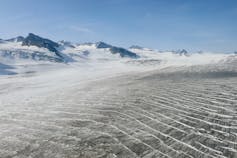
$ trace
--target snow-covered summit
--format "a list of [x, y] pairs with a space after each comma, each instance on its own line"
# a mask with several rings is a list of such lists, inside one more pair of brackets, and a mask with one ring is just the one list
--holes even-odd
[[123, 48], [110, 45], [103, 42], [92, 43], [76, 44], [64, 40], [57, 42], [51, 40], [46, 38], [41, 37], [32, 33], [28, 33], [30, 34], [26, 37], [18, 36], [18, 37], [6, 40], [1, 40], [0, 45], [0, 56], [3, 58], [7, 58], [19, 60], [26, 60], [58, 62], [65, 62], [76, 61], [80, 57], [84, 58], [85, 53], [87, 57], [90, 53], [90, 56], [101, 58], [118, 58], [116, 59], [123, 58], [137, 58], [138, 55], [130, 51]]
[[57, 49], [58, 46], [59, 48], [59, 44], [55, 42], [45, 38], [43, 38], [32, 33], [28, 33], [30, 34], [22, 41], [22, 46], [36, 46], [40, 48], [43, 47], [41, 48], [45, 48], [52, 52], [58, 52]]
[[[68, 41], [63, 40], [58, 42], [30, 33], [27, 37], [20, 36], [6, 40], [0, 40], [0, 63], [3, 64], [12, 66], [12, 63], [17, 64], [25, 65], [29, 63], [36, 65], [39, 63], [48, 64], [58, 63], [67, 64], [88, 64], [95, 65], [99, 63], [111, 62], [124, 63], [129, 63], [127, 66], [132, 64], [134, 66], [149, 66], [153, 68], [159, 67], [178, 66], [200, 65], [218, 63], [218, 62], [223, 63], [223, 62], [231, 64], [236, 63], [236, 57], [235, 53], [230, 54], [224, 53], [212, 53], [208, 52], [196, 53], [188, 52], [187, 50], [183, 49], [172, 51], [163, 51], [141, 47], [142, 46], [132, 46], [128, 49], [123, 48], [112, 45], [104, 42], [88, 43], [83, 43], [79, 44]], [[110, 63], [110, 66], [114, 66], [115, 63]]]

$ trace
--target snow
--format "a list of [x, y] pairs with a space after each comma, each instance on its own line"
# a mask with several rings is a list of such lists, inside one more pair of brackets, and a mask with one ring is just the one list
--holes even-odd
[[[142, 58], [136, 59], [122, 58], [117, 54], [110, 53], [109, 49], [104, 48], [102, 49], [97, 49], [95, 44], [73, 44], [74, 48], [66, 45], [59, 48], [61, 53], [72, 57], [76, 62], [60, 63], [48, 61], [37, 61], [30, 59], [18, 58], [14, 59], [2, 57], [0, 59], [0, 78], [1, 82], [0, 87], [0, 104], [4, 104], [12, 102], [19, 103], [19, 100], [25, 101], [33, 98], [37, 98], [37, 96], [46, 96], [50, 93], [69, 86], [78, 86], [78, 85], [89, 81], [103, 78], [107, 78], [118, 75], [134, 72], [145, 72], [153, 70], [160, 69], [167, 72], [171, 70], [171, 72], [182, 70], [184, 66], [206, 65], [215, 64], [219, 62], [226, 63], [223, 61], [228, 61], [233, 58], [233, 55], [226, 54], [204, 53], [200, 54], [198, 53], [188, 56], [176, 54], [172, 52], [161, 52], [156, 50], [144, 49], [130, 49]], [[0, 52], [5, 50], [14, 51], [21, 50], [30, 53], [38, 51], [51, 55], [53, 53], [43, 48], [39, 48], [34, 46], [22, 46], [20, 42], [5, 42], [0, 44]], [[187, 71], [193, 71], [194, 68], [198, 71], [203, 71], [204, 67], [195, 68], [191, 67]], [[6, 84], [9, 87], [6, 89]], [[18, 74], [16, 75], [9, 75], [11, 74]]]
[[220, 61], [221, 60], [225, 59], [231, 55], [223, 53], [221, 54], [213, 53], [209, 52], [199, 53], [194, 53], [188, 56], [176, 54], [170, 51], [164, 52], [157, 51], [155, 50], [150, 50], [132, 49], [130, 50], [136, 53], [142, 57], [146, 59], [154, 59], [161, 60], [165, 67], [166, 66], [182, 66], [199, 65], [210, 64], [214, 64]]
[[[0, 57], [0, 155], [4, 157], [59, 157], [96, 157], [103, 155], [114, 157], [160, 157], [164, 156], [171, 157], [228, 157], [236, 154], [236, 112], [236, 97], [237, 91], [236, 86], [236, 55], [206, 53], [198, 54], [192, 54], [188, 56], [148, 49], [131, 49], [142, 58], [137, 59], [123, 58], [115, 54], [111, 54], [108, 49], [97, 49], [95, 44], [85, 44], [83, 45], [63, 46], [59, 48], [61, 54], [72, 57], [75, 61], [71, 62], [65, 62], [39, 61], [31, 59]], [[19, 50], [31, 53], [38, 51], [52, 56], [52, 52], [42, 48], [21, 46], [18, 42], [0, 43], [0, 53], [5, 50], [18, 52]], [[220, 76], [206, 76], [214, 72], [218, 72]], [[227, 71], [233, 74], [230, 76], [225, 75]], [[9, 73], [18, 73], [13, 75]]]
[[[201, 53], [191, 53], [188, 56], [177, 54], [171, 51], [161, 51], [145, 48], [141, 49], [129, 49], [141, 57], [138, 60], [150, 61], [148, 60], [156, 60], [161, 62], [157, 62], [156, 68], [158, 67], [181, 66], [201, 65], [208, 64], [214, 64], [220, 61], [224, 61], [228, 59], [232, 55], [234, 54], [218, 53], [205, 52]], [[65, 59], [65, 60], [70, 62], [74, 61], [81, 62], [88, 62], [95, 61], [93, 62], [104, 61], [119, 61], [125, 63], [129, 61], [134, 61], [133, 59], [125, 58], [121, 58], [119, 54], [112, 54], [108, 48], [99, 48], [101, 49], [96, 48], [96, 43], [88, 44], [73, 44], [69, 42], [58, 42], [62, 44], [58, 49], [60, 53]], [[14, 61], [8, 60], [4, 57], [0, 57], [0, 62], [5, 63], [5, 64], [9, 62], [16, 63], [22, 63], [20, 62], [26, 63], [28, 62], [32, 64], [35, 63], [42, 61], [36, 61], [38, 62], [23, 59], [17, 56], [19, 52], [25, 52], [31, 54], [37, 52], [50, 57], [59, 58], [55, 53], [51, 52], [45, 48], [39, 48], [35, 46], [22, 46], [22, 42], [4, 42], [0, 44], [0, 52], [12, 52], [14, 56], [18, 59]], [[154, 62], [150, 65], [154, 67]]]
[[9, 85], [6, 93], [5, 88], [0, 90], [0, 104], [12, 102], [19, 103], [19, 100], [26, 100], [30, 98], [34, 98], [40, 94], [41, 95], [47, 94], [49, 93], [68, 86], [71, 86], [98, 79], [111, 77], [126, 72], [139, 71], [143, 71], [139, 69], [134, 67], [128, 67], [122, 63], [114, 61], [100, 62], [93, 62], [95, 61], [81, 64], [79, 63], [69, 65], [57, 63], [32, 64], [26, 63], [21, 63], [21, 65], [15, 65], [16, 69], [15, 71], [19, 74], [12, 76], [0, 76], [1, 83], [0, 87], [4, 87], [5, 85]]
[[20, 50], [29, 52], [40, 51], [38, 52], [43, 52], [51, 54], [52, 52], [51, 53], [48, 49], [44, 48], [40, 48], [35, 46], [22, 46], [22, 42], [2, 42], [4, 43], [0, 43], [0, 50], [12, 50], [12, 51], [16, 50]]

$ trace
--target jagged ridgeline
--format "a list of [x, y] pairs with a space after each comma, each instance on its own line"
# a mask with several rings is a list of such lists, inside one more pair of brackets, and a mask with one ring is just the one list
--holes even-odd
[[42, 48], [40, 47], [46, 48], [50, 51], [54, 52], [58, 52], [59, 51], [55, 48], [59, 47], [59, 44], [48, 39], [40, 37], [40, 36], [35, 35], [31, 33], [27, 36], [27, 37], [23, 39], [22, 44], [24, 46], [36, 46]]
[[103, 42], [92, 43], [76, 44], [70, 42], [64, 41], [56, 42], [46, 38], [41, 37], [30, 32], [27, 37], [18, 36], [18, 37], [5, 40], [0, 40], [0, 56], [13, 59], [15, 58], [24, 59], [30, 59], [38, 61], [62, 62], [70, 62], [77, 61], [76, 57], [80, 57], [84, 58], [85, 52], [87, 52], [87, 56], [92, 53], [100, 52], [100, 55], [104, 57], [103, 52], [112, 54], [115, 58], [119, 56], [121, 58], [140, 58], [137, 54], [128, 50], [124, 48], [112, 46]]
[[120, 47], [116, 47], [105, 43], [103, 42], [98, 42], [96, 45], [96, 46], [98, 49], [103, 48], [108, 48], [112, 54], [118, 54], [122, 57], [138, 58], [139, 56], [137, 54], [130, 51], [126, 49]]

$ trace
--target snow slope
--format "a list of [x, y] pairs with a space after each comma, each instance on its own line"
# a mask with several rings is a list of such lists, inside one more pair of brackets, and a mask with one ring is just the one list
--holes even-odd
[[[237, 92], [236, 85], [236, 76], [229, 76], [209, 77], [202, 73], [196, 76], [189, 72], [189, 67], [183, 67], [178, 74], [174, 66], [163, 72], [159, 70], [152, 71], [136, 70], [129, 71], [127, 67], [113, 67], [109, 66], [101, 67], [97, 66], [90, 69], [78, 67], [61, 67], [44, 73], [23, 75], [5, 76], [0, 76], [0, 154], [2, 158], [13, 157], [51, 158], [64, 157], [71, 158], [76, 157], [87, 158], [112, 157], [146, 158], [159, 157], [170, 158], [183, 157], [235, 158], [237, 154], [236, 140], [236, 116], [236, 96]], [[188, 73], [192, 75], [183, 75], [183, 72]]]
[[[104, 157], [135, 158], [140, 157], [145, 158], [158, 157], [171, 158], [181, 157], [236, 158], [237, 154], [237, 120], [237, 113], [236, 109], [237, 99], [237, 56], [233, 54], [195, 53], [185, 53], [185, 51], [169, 51], [165, 52], [137, 47], [133, 47], [127, 51], [116, 46], [116, 50], [121, 51], [117, 53], [111, 53], [111, 45], [103, 44], [98, 47], [98, 43], [75, 44], [63, 41], [59, 42], [55, 52], [49, 51], [52, 47], [47, 45], [48, 41], [44, 44], [44, 38], [36, 38], [35, 45], [21, 45], [24, 39], [2, 40], [0, 46], [0, 157], [7, 158], [12, 157], [51, 158], [68, 157], [95, 158]], [[134, 52], [139, 58], [120, 56], [123, 53]]]
[[166, 66], [184, 66], [197, 65], [214, 64], [231, 56], [230, 54], [222, 53], [223, 54], [217, 53], [206, 52], [200, 53], [194, 53], [187, 55], [177, 53], [173, 51], [160, 51], [148, 49], [136, 49], [132, 48], [134, 49], [129, 49], [143, 58], [141, 59], [152, 60], [150, 59], [162, 61], [161, 62], [162, 64]]

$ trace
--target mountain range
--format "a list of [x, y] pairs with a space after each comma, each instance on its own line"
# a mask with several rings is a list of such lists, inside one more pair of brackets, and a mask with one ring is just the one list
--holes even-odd
[[[4, 57], [15, 58], [13, 57], [18, 57], [22, 59], [45, 60], [59, 62], [64, 62], [75, 61], [75, 60], [71, 58], [73, 57], [64, 52], [70, 49], [75, 49], [71, 51], [77, 54], [83, 51], [85, 49], [81, 49], [78, 47], [86, 47], [87, 45], [88, 49], [90, 49], [95, 48], [93, 49], [103, 50], [112, 53], [110, 54], [118, 55], [123, 58], [139, 58], [139, 56], [135, 53], [123, 48], [110, 45], [103, 42], [92, 43], [80, 44], [73, 44], [70, 42], [61, 41], [59, 42], [55, 42], [49, 39], [41, 37], [32, 33], [28, 33], [30, 34], [26, 37], [18, 36], [18, 37], [5, 40], [0, 40], [0, 56]], [[68, 53], [71, 54], [72, 56], [72, 53]]]
[[[0, 56], [5, 57], [13, 58], [18, 57], [22, 59], [45, 60], [59, 62], [63, 62], [74, 61], [71, 56], [64, 52], [71, 48], [71, 52], [78, 53], [86, 49], [79, 49], [83, 47], [85, 48], [87, 47], [90, 51], [92, 48], [100, 50], [103, 50], [112, 54], [116, 56], [118, 55], [122, 58], [128, 58], [137, 59], [141, 57], [133, 50], [148, 50], [152, 51], [151, 49], [147, 49], [139, 46], [132, 46], [128, 49], [123, 48], [121, 47], [113, 46], [104, 42], [89, 43], [79, 44], [74, 44], [70, 42], [66, 41], [62, 41], [56, 42], [46, 38], [41, 37], [30, 32], [27, 37], [20, 36], [6, 40], [0, 39]], [[184, 49], [181, 50], [173, 51], [173, 53], [187, 56], [189, 53]]]
[[208, 64], [217, 62], [230, 61], [236, 61], [236, 53], [228, 54], [224, 53], [218, 54], [205, 52], [191, 53], [184, 49], [177, 50], [173, 51], [163, 51], [155, 50], [134, 45], [127, 49], [125, 48], [114, 46], [105, 42], [87, 43], [78, 44], [67, 41], [62, 41], [56, 42], [52, 40], [38, 36], [30, 32], [27, 37], [20, 36], [6, 40], [0, 39], [0, 74], [14, 74], [14, 71], [10, 71], [18, 65], [24, 65], [43, 63], [62, 63], [66, 64], [77, 63], [103, 63], [107, 61], [111, 61], [123, 63], [128, 63], [137, 66], [151, 66], [151, 67], [163, 65], [167, 66]]

